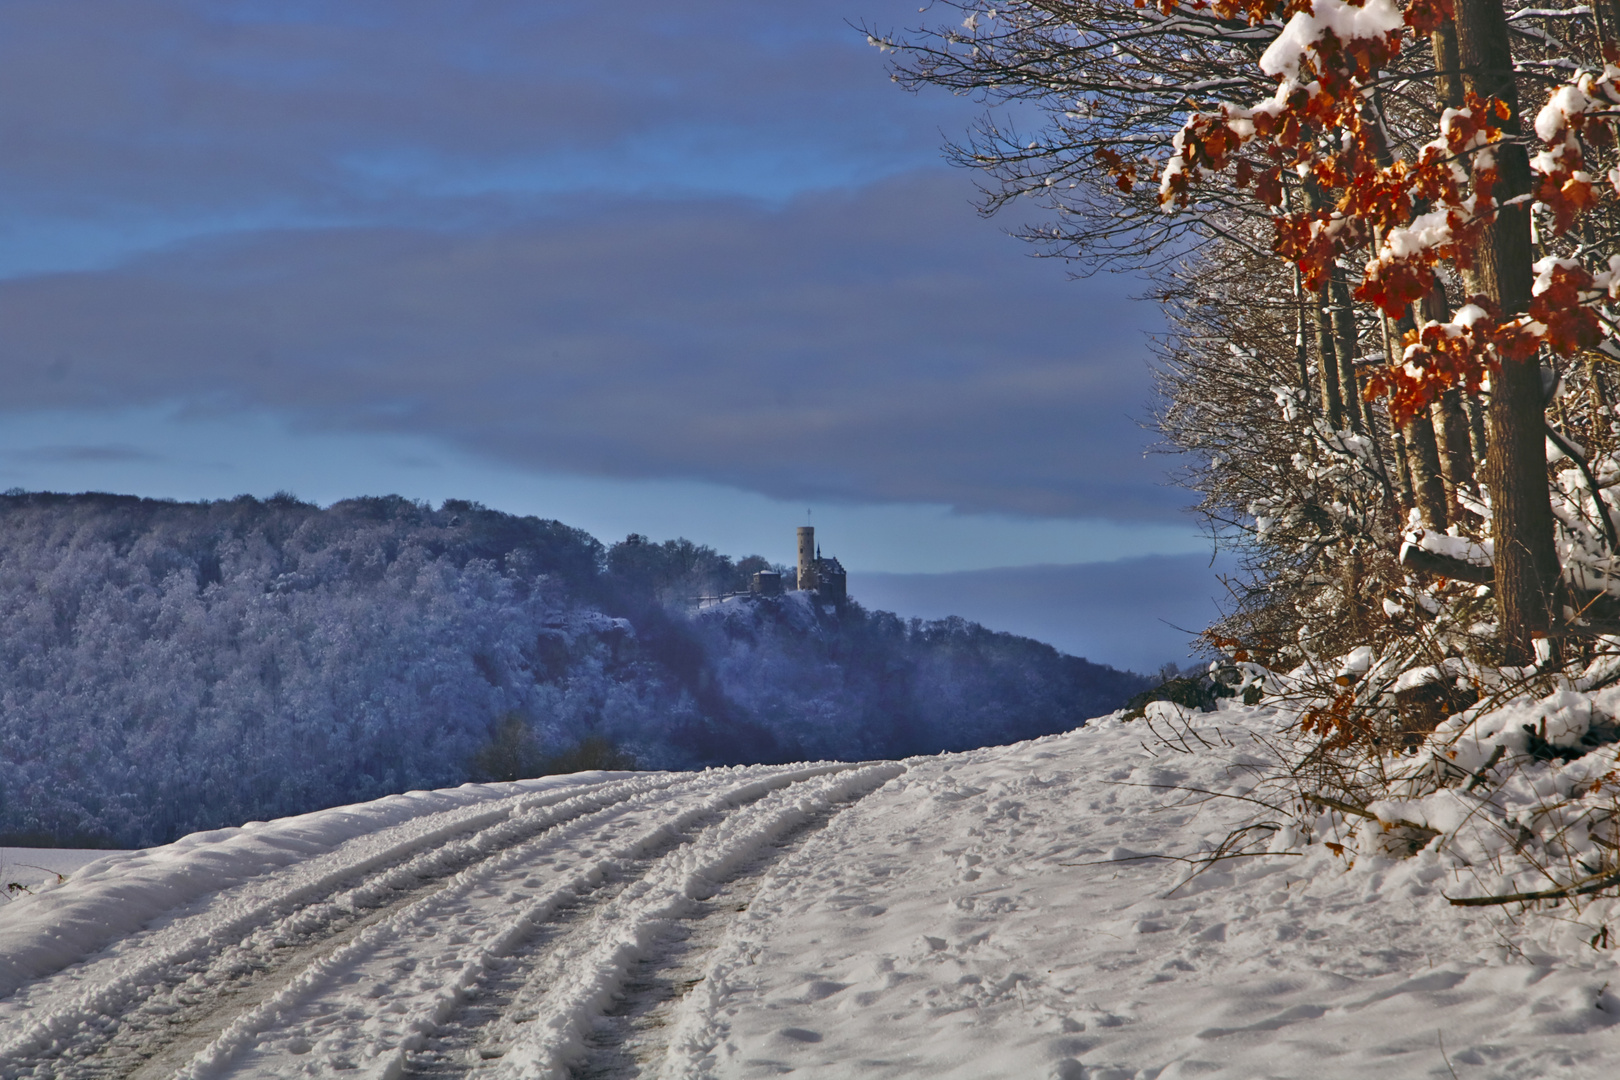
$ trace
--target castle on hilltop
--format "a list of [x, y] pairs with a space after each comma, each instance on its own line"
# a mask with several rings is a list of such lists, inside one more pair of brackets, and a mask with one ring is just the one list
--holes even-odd
[[[813, 526], [802, 526], [797, 529], [798, 557], [795, 589], [802, 591], [815, 591], [821, 601], [841, 605], [847, 600], [847, 579], [846, 572], [836, 557], [823, 558], [815, 542]], [[750, 590], [755, 595], [779, 595], [783, 590], [782, 574], [767, 570], [754, 574]]]

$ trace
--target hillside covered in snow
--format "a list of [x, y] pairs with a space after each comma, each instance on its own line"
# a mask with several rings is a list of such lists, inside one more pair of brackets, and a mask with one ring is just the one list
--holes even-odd
[[0, 497], [0, 841], [131, 847], [167, 841], [189, 832], [476, 779], [603, 763], [669, 770], [723, 764], [892, 757], [1002, 743], [1071, 728], [1118, 705], [1147, 680], [959, 620], [911, 622], [851, 603], [835, 611], [799, 594], [697, 608], [692, 598], [736, 590], [765, 559], [734, 561], [703, 546], [633, 537], [611, 547], [558, 522], [511, 516], [459, 501], [435, 509], [396, 497], [349, 500], [324, 509], [286, 497], [187, 504], [113, 496], [10, 493]]

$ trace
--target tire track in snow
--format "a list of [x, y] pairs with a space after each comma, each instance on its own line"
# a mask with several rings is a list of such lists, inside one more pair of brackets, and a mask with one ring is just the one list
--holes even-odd
[[[259, 1036], [285, 1026], [285, 1019], [300, 1003], [340, 976], [348, 981], [345, 970], [445, 910], [456, 910], [464, 899], [515, 865], [528, 867], [535, 851], [577, 849], [639, 811], [658, 815], [688, 799], [707, 799], [709, 791], [731, 777], [697, 774], [669, 774], [632, 798], [619, 800], [594, 813], [574, 816], [461, 872], [429, 893], [394, 905], [364, 927], [305, 955], [307, 962], [228, 1013], [167, 1056], [151, 1077], [207, 1077], [229, 1070], [235, 1058], [258, 1041]], [[593, 880], [598, 874], [592, 866], [573, 879]], [[661, 822], [653, 827], [654, 834], [668, 827]]]
[[[720, 770], [707, 774], [707, 791], [682, 793], [639, 821], [628, 816], [619, 831], [603, 829], [594, 837], [542, 840], [458, 876], [450, 886], [362, 932], [349, 945], [322, 958], [270, 1000], [244, 1014], [177, 1075], [188, 1078], [340, 1073], [358, 1077], [398, 1077], [407, 1060], [495, 967], [560, 910], [586, 896], [617, 871], [627, 873], [650, 851], [691, 844], [688, 832], [714, 819], [710, 834], [737, 820], [758, 824], [759, 818], [737, 808], [799, 783], [827, 776], [836, 787], [862, 784], [833, 774], [873, 771], [844, 763], [809, 766]], [[700, 844], [707, 865], [757, 849], [757, 838], [749, 836], [741, 847], [718, 853]], [[650, 881], [642, 877], [631, 883], [632, 891], [645, 892]], [[880, 766], [885, 778], [898, 767]]]
[[663, 943], [626, 973], [620, 996], [587, 1036], [585, 1059], [571, 1069], [572, 1080], [625, 1080], [654, 1075], [668, 1053], [677, 1015], [689, 995], [704, 983], [709, 960], [739, 918], [743, 917], [771, 871], [798, 851], [851, 803], [843, 802], [829, 805], [772, 842], [767, 849], [729, 877], [711, 897], [693, 900], [687, 912], [673, 920]]
[[[719, 942], [733, 919], [745, 909], [767, 871], [827, 824], [849, 802], [831, 802], [771, 841], [721, 882], [712, 896], [691, 900], [687, 910], [669, 921], [654, 949], [625, 972], [621, 994], [586, 1038], [586, 1060], [574, 1068], [574, 1075], [588, 1080], [635, 1076], [645, 1060], [663, 1053], [663, 1026], [675, 1001], [700, 978], [707, 951]], [[532, 969], [553, 953], [583, 952], [578, 939], [587, 938], [598, 911], [632, 884], [634, 879], [622, 873], [590, 896], [591, 903], [565, 910], [507, 957], [494, 959], [483, 982], [472, 988], [454, 1014], [406, 1061], [405, 1072], [410, 1077], [465, 1078], [477, 1064], [502, 1056], [516, 1029], [538, 1017], [538, 996], [544, 996]], [[661, 851], [654, 851], [636, 868], [644, 878]]]
[[113, 956], [77, 964], [21, 994], [25, 1020], [0, 1043], [0, 1077], [123, 1077], [196, 1027], [257, 997], [255, 989], [324, 950], [334, 940], [350, 937], [399, 907], [445, 887], [450, 876], [544, 832], [627, 801], [659, 797], [664, 789], [694, 782], [690, 775], [654, 775], [556, 791], [524, 792], [499, 802], [435, 813], [347, 842], [327, 854], [214, 897], [202, 910], [126, 940]]
[[[905, 771], [898, 763], [844, 767], [769, 796], [725, 818], [645, 869], [646, 873], [539, 944], [534, 959], [526, 957], [521, 986], [511, 991], [518, 974], [508, 970], [478, 989], [501, 999], [476, 1011], [502, 1014], [476, 1032], [476, 1047], [465, 1028], [442, 1049], [461, 1052], [461, 1063], [445, 1052], [404, 1062], [406, 1072], [444, 1075], [469, 1074], [492, 1079], [637, 1076], [643, 1065], [662, 1055], [661, 1023], [683, 987], [680, 970], [698, 971], [696, 951], [720, 938], [724, 925], [740, 913], [736, 896], [723, 898], [723, 882], [747, 875], [755, 878], [784, 852], [779, 845], [824, 825], [839, 809]], [[683, 963], [668, 939], [679, 935], [683, 919], [700, 928]], [[651, 974], [660, 967], [676, 969], [663, 979]]]

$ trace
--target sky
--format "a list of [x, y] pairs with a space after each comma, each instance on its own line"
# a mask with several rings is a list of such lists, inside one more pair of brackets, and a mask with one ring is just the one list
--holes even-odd
[[[982, 107], [942, 92], [904, 93], [856, 23], [887, 31], [942, 17], [890, 0], [621, 2], [149, 0], [112, 4], [0, 1], [0, 488], [112, 491], [189, 500], [286, 491], [323, 504], [363, 493], [474, 499], [499, 510], [557, 518], [611, 542], [632, 531], [790, 562], [796, 525], [814, 523], [826, 549], [904, 614], [957, 613], [1139, 671], [1186, 658], [1186, 634], [1167, 628], [1219, 593], [1205, 541], [1142, 423], [1151, 410], [1147, 335], [1160, 324], [1137, 279], [1107, 274], [1079, 280], [1006, 234], [1017, 220], [976, 215], [974, 178], [944, 163], [941, 143], [965, 132]], [[1087, 582], [1087, 589], [1028, 588], [1031, 566]], [[1135, 613], [1151, 632], [1097, 633], [1096, 622]]]

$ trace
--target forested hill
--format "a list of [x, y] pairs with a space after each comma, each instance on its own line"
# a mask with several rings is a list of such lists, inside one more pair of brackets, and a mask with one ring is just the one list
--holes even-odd
[[765, 559], [730, 559], [684, 540], [657, 544], [635, 536], [609, 549], [576, 528], [451, 500], [437, 509], [397, 497], [354, 499], [324, 509], [286, 497], [181, 504], [113, 495], [7, 494], [0, 504], [0, 842], [151, 844], [201, 829], [514, 772], [631, 758], [652, 769], [801, 759], [890, 757], [1006, 742], [1067, 729], [1115, 707], [1149, 681], [958, 619], [924, 623], [850, 605], [833, 614], [800, 594], [692, 608], [689, 598], [735, 590]]

